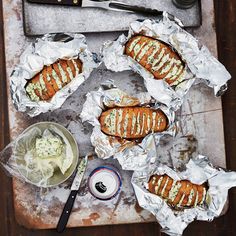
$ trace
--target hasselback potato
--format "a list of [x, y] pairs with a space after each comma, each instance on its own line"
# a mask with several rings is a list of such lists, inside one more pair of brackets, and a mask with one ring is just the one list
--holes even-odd
[[31, 100], [36, 101], [46, 101], [52, 98], [55, 94], [55, 93], [61, 89], [77, 76], [78, 74], [82, 72], [82, 63], [80, 59], [65, 60], [59, 59], [59, 60], [52, 64], [48, 66], [46, 66], [27, 83], [25, 88], [27, 93]]

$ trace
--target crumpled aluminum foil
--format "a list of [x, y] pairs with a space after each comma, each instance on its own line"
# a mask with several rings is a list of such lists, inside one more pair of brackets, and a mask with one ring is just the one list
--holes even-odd
[[[161, 226], [163, 231], [169, 235], [182, 235], [183, 232], [187, 225], [196, 219], [199, 220], [211, 221], [220, 215], [227, 200], [228, 192], [229, 189], [236, 186], [236, 172], [227, 171], [221, 168], [217, 168], [212, 165], [207, 157], [199, 155], [193, 159], [190, 159], [186, 165], [186, 169], [181, 172], [174, 171], [174, 169], [162, 164], [153, 162], [143, 171], [134, 171], [132, 178], [132, 183], [138, 201], [140, 206], [149, 211], [154, 215]], [[202, 184], [207, 181], [209, 187], [207, 200], [202, 206], [198, 206], [194, 208], [186, 208], [182, 210], [175, 210], [170, 206], [160, 197], [148, 191], [148, 184], [149, 179], [153, 174], [157, 174], [161, 175], [166, 174], [175, 180], [188, 180], [196, 184]]]
[[[194, 37], [183, 29], [180, 27], [182, 26], [178, 20], [172, 17], [167, 13], [163, 11], [163, 16], [158, 20], [136, 21], [130, 24], [128, 36], [122, 35], [115, 41], [109, 41], [104, 44], [101, 50], [103, 55], [104, 62], [107, 68], [113, 71], [117, 71], [132, 70], [140, 74], [144, 79], [145, 84], [149, 94], [159, 101], [176, 110], [180, 107], [183, 102], [183, 97], [194, 83], [204, 82], [210, 87], [212, 87], [216, 96], [220, 96], [227, 88], [227, 82], [231, 77], [229, 73], [221, 63], [213, 56], [211, 54], [207, 48], [199, 43]], [[158, 80], [154, 79], [153, 75], [132, 58], [124, 54], [125, 43], [134, 35], [141, 34], [155, 38], [156, 38], [166, 43], [176, 50], [186, 64], [186, 75], [184, 80], [176, 86], [171, 86], [163, 80]]]
[[[79, 34], [65, 34], [59, 33], [57, 34], [45, 34], [42, 38], [38, 38], [35, 42], [29, 45], [20, 57], [20, 62], [14, 69], [10, 78], [10, 90], [13, 103], [18, 111], [25, 112], [31, 117], [50, 111], [60, 108], [65, 101], [89, 76], [93, 69], [99, 66], [100, 62], [97, 58], [96, 54], [90, 52], [87, 47], [85, 35]], [[79, 57], [83, 64], [82, 73], [81, 73], [53, 96], [51, 100], [47, 101], [42, 101], [36, 102], [31, 100], [27, 95], [25, 90], [25, 86], [28, 80], [38, 73], [45, 65], [49, 65], [60, 59], [75, 59]]]
[[[178, 128], [178, 122], [175, 122], [175, 115], [174, 111], [159, 103], [146, 92], [137, 94], [133, 97], [122, 91], [114, 85], [113, 81], [109, 80], [104, 83], [97, 91], [92, 91], [87, 94], [87, 98], [85, 102], [80, 116], [83, 122], [87, 121], [94, 126], [91, 138], [91, 144], [95, 147], [95, 151], [99, 158], [105, 159], [112, 156], [117, 159], [124, 170], [140, 170], [146, 167], [154, 153], [156, 153], [156, 147], [161, 137], [168, 134], [174, 136]], [[129, 106], [138, 106], [151, 107], [155, 109], [160, 109], [167, 115], [169, 122], [169, 127], [165, 132], [149, 134], [143, 139], [141, 143], [137, 143], [134, 141], [124, 140], [120, 142], [116, 137], [109, 136], [102, 132], [99, 120], [101, 114], [106, 108], [121, 107], [126, 107]]]

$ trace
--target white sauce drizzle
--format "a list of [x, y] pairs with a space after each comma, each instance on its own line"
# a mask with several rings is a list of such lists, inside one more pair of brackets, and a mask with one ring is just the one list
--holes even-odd
[[194, 207], [196, 207], [198, 203], [198, 197], [199, 195], [197, 190], [196, 197], [194, 204]]
[[162, 121], [162, 117], [159, 117], [158, 120], [157, 127], [159, 130], [160, 126], [160, 125]]
[[47, 81], [49, 81], [49, 83], [51, 79], [49, 75], [47, 73], [46, 78], [47, 76]]
[[153, 46], [153, 42], [151, 41], [149, 42], [148, 43], [148, 44], [144, 46], [144, 47], [141, 51], [141, 52], [136, 59], [138, 62], [140, 61], [150, 48], [151, 47]]
[[163, 79], [169, 78], [175, 75], [176, 75], [176, 74], [181, 72], [180, 68], [179, 68], [175, 65], [171, 70]]
[[76, 75], [78, 75], [80, 72], [78, 67], [75, 61], [73, 59], [72, 62], [74, 65], [76, 71]]
[[160, 47], [160, 44], [158, 43], [156, 43], [155, 46], [156, 47], [153, 51], [151, 55], [147, 58], [147, 62], [148, 64], [152, 64], [153, 63], [155, 58], [154, 59], [155, 54], [159, 51]]
[[173, 180], [171, 188], [169, 192], [168, 198], [171, 199], [171, 197], [173, 194], [174, 189], [177, 181], [175, 180]]
[[67, 83], [67, 78], [65, 72], [61, 66], [59, 62], [58, 65], [57, 63], [62, 79], [63, 83]]
[[124, 138], [125, 136], [126, 138], [128, 125], [129, 113], [126, 113], [124, 120]]
[[134, 114], [132, 117], [132, 123], [131, 130], [131, 134], [133, 134], [136, 123], [136, 117]]
[[116, 121], [117, 109], [113, 109], [110, 114], [111, 124], [110, 122], [111, 125], [109, 127], [109, 131], [111, 134], [115, 134], [116, 130]]
[[183, 194], [178, 204], [176, 205], [179, 207], [180, 207], [184, 199], [185, 195], [186, 194]]
[[72, 71], [70, 67], [68, 67], [66, 68], [68, 73], [69, 73], [70, 80], [73, 80], [74, 78]]
[[171, 59], [169, 62], [160, 72], [161, 75], [164, 74], [169, 71], [174, 63], [175, 59], [173, 58], [172, 58]]
[[36, 88], [39, 92], [41, 97], [42, 95], [42, 88], [39, 82], [39, 81], [35, 84], [34, 83], [35, 90]]
[[180, 66], [177, 72], [174, 74], [175, 71], [172, 72], [170, 76], [166, 76], [165, 78], [169, 78], [170, 80], [174, 80], [179, 76], [183, 69], [183, 66]]
[[118, 119], [117, 128], [117, 132], [120, 136], [121, 134], [121, 123], [122, 119], [123, 111], [124, 110], [120, 109], [118, 111]]
[[144, 44], [143, 42], [140, 46], [140, 44], [136, 44], [134, 48], [134, 54], [133, 58], [136, 59], [136, 57], [139, 53], [142, 48], [146, 43], [145, 41]]
[[147, 128], [146, 133], [150, 131], [150, 127], [151, 121], [149, 114], [148, 113], [147, 120]]
[[157, 183], [157, 186], [155, 186], [155, 193], [157, 194], [160, 187], [161, 183], [163, 179], [163, 177], [159, 178], [159, 179]]
[[42, 88], [42, 90], [46, 91], [46, 87], [45, 83], [43, 79], [43, 75], [41, 73], [39, 77], [39, 82]]
[[156, 112], [153, 112], [152, 115], [153, 124], [152, 125], [152, 132], [154, 132], [156, 124]]
[[39, 101], [40, 99], [36, 94], [34, 88], [35, 90], [35, 87], [33, 83], [30, 83], [26, 88], [26, 90], [28, 94], [33, 101]]
[[188, 199], [187, 206], [190, 206], [191, 203], [194, 195], [194, 189], [191, 189]]
[[178, 60], [175, 59], [174, 63], [178, 65], [182, 65], [182, 61], [177, 59]]
[[172, 83], [171, 84], [171, 85], [175, 85], [179, 84], [183, 79], [184, 81], [185, 75], [185, 69], [180, 75], [178, 79]]
[[152, 68], [152, 71], [158, 71], [169, 59], [169, 54], [168, 54], [166, 55], [165, 55], [157, 66], [154, 65]]
[[104, 120], [105, 126], [110, 127], [111, 123], [111, 121], [110, 116], [107, 115]]
[[154, 176], [152, 181], [152, 185], [154, 185], [156, 180], [156, 177]]
[[142, 122], [141, 134], [143, 134], [144, 127], [145, 125], [144, 126], [145, 122], [145, 117], [146, 117], [145, 113], [143, 113]]
[[161, 196], [163, 196], [165, 191], [165, 189], [167, 186], [169, 179], [169, 177], [167, 177], [165, 184], [161, 192]]
[[60, 79], [56, 73], [55, 70], [52, 70], [52, 76], [55, 80], [58, 87], [60, 90], [62, 87], [62, 83]]
[[140, 133], [140, 114], [139, 112], [137, 118], [136, 122], [137, 126], [136, 135]]
[[172, 182], [175, 184], [173, 185], [172, 186], [172, 187], [169, 193], [169, 194], [168, 198], [173, 202], [175, 199], [177, 195], [179, 190], [181, 187], [181, 183], [180, 182], [176, 184], [176, 181]]
[[163, 56], [166, 49], [164, 48], [163, 47], [160, 53], [157, 58], [152, 61], [152, 63], [150, 63], [153, 68], [158, 62], [159, 64], [159, 62]]
[[203, 188], [203, 194], [202, 199], [200, 203], [200, 205], [203, 204], [204, 200], [205, 201], [206, 194], [206, 190], [207, 189]]
[[133, 40], [128, 48], [128, 51], [131, 52], [136, 44], [142, 39], [139, 37]]

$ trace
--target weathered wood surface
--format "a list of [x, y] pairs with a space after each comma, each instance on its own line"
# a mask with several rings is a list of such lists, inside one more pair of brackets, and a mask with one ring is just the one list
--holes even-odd
[[[235, 24], [235, 4], [230, 1], [224, 1], [224, 3], [220, 2], [217, 2], [217, 9], [219, 9], [218, 13], [217, 24], [219, 31], [220, 58], [228, 68], [234, 77], [236, 75], [235, 66]], [[236, 154], [235, 145], [235, 127], [234, 123], [235, 117], [235, 85], [234, 81], [231, 81], [229, 90], [223, 98], [224, 117], [226, 134], [226, 143], [227, 163], [229, 168], [236, 169], [236, 164], [233, 158]], [[235, 212], [235, 201], [231, 200], [230, 203], [230, 208], [228, 213], [224, 216], [215, 220], [211, 223], [201, 222], [197, 222], [193, 224], [186, 230], [185, 234], [188, 235], [234, 235], [235, 229], [235, 225], [233, 220]], [[81, 235], [87, 235], [91, 234], [96, 235], [108, 235], [112, 234], [117, 235], [127, 234], [132, 235], [158, 235], [159, 229], [157, 224], [134, 224], [136, 225], [98, 227], [76, 229], [76, 230], [67, 230], [68, 235], [77, 233]], [[30, 235], [33, 233], [24, 229], [15, 224], [13, 213], [11, 193], [11, 188], [9, 184], [10, 180], [1, 174], [3, 194], [1, 196], [1, 209], [3, 212], [0, 217], [1, 221], [5, 223], [0, 226], [0, 235]], [[7, 130], [7, 124], [5, 124], [7, 116], [6, 104], [4, 109], [4, 105], [6, 103], [6, 99], [0, 99], [1, 107], [1, 117], [2, 121], [1, 124], [5, 131]], [[33, 234], [46, 235], [54, 235], [54, 231], [38, 231]], [[8, 140], [7, 132], [6, 132], [1, 132], [1, 145], [4, 145], [4, 140]], [[2, 96], [5, 97], [4, 92], [6, 89], [4, 88], [5, 80], [2, 80], [1, 86]], [[4, 64], [1, 60], [1, 72], [4, 71]], [[235, 200], [235, 194], [229, 197]], [[225, 27], [226, 22], [228, 22], [229, 26]], [[227, 18], [224, 18], [226, 13], [227, 11]], [[220, 19], [226, 19], [221, 22]], [[0, 46], [4, 46], [2, 42]], [[2, 56], [0, 59], [3, 60]]]

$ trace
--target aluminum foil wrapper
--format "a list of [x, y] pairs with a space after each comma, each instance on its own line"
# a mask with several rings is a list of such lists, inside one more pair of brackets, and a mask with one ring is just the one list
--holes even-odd
[[[32, 117], [61, 107], [64, 102], [89, 76], [93, 69], [97, 67], [100, 63], [96, 54], [90, 52], [87, 47], [85, 35], [79, 34], [64, 34], [47, 34], [40, 38], [36, 39], [36, 41], [28, 46], [21, 56], [19, 64], [14, 69], [11, 75], [10, 82], [10, 89], [13, 102], [18, 111], [25, 112]], [[31, 100], [27, 95], [25, 90], [25, 86], [28, 80], [29, 80], [42, 70], [45, 65], [49, 65], [60, 59], [75, 59], [79, 57], [83, 63], [82, 72], [76, 76], [73, 80], [60, 90], [48, 101], [42, 101], [36, 102]]]
[[[174, 136], [178, 128], [178, 122], [175, 122], [175, 113], [164, 105], [159, 103], [146, 92], [137, 94], [133, 97], [122, 91], [114, 85], [113, 81], [107, 81], [96, 91], [88, 92], [86, 101], [83, 106], [83, 109], [80, 116], [83, 122], [87, 121], [94, 126], [91, 137], [91, 144], [95, 147], [95, 151], [99, 158], [105, 159], [113, 156], [116, 160], [117, 159], [124, 170], [141, 170], [145, 168], [156, 151], [156, 147], [161, 137], [166, 134]], [[161, 109], [166, 115], [169, 121], [169, 125], [167, 130], [163, 132], [150, 134], [145, 137], [140, 143], [124, 139], [120, 140], [118, 138], [107, 135], [101, 131], [101, 128], [99, 120], [100, 114], [108, 108], [119, 107], [126, 107], [128, 106], [139, 106], [150, 107], [154, 109]]]
[[[144, 79], [145, 84], [149, 94], [159, 101], [176, 110], [180, 107], [183, 102], [183, 97], [194, 83], [198, 83], [202, 81], [214, 89], [214, 92], [216, 96], [222, 95], [227, 88], [227, 82], [231, 77], [229, 73], [223, 65], [213, 56], [211, 54], [207, 48], [199, 43], [194, 37], [183, 29], [181, 27], [180, 21], [172, 17], [167, 13], [163, 11], [163, 16], [158, 20], [154, 20], [136, 21], [130, 24], [128, 36], [122, 35], [115, 41], [109, 41], [104, 44], [102, 48], [103, 59], [107, 68], [113, 71], [117, 71], [132, 70], [140, 74]], [[124, 54], [125, 44], [132, 36], [137, 34], [140, 34], [152, 37], [162, 41], [169, 45], [178, 53], [186, 65], [184, 79], [176, 85], [170, 85], [163, 80], [158, 80], [154, 79], [153, 75], [132, 58]]]
[[[182, 172], [178, 172], [166, 165], [154, 162], [149, 165], [146, 170], [133, 172], [132, 183], [138, 201], [140, 206], [149, 211], [154, 215], [161, 226], [163, 231], [169, 235], [182, 235], [183, 232], [187, 225], [196, 219], [198, 220], [211, 221], [220, 215], [227, 200], [228, 190], [232, 187], [236, 186], [236, 172], [227, 171], [221, 168], [217, 168], [212, 165], [207, 157], [199, 155], [193, 159], [190, 159], [185, 168]], [[207, 181], [209, 189], [208, 189], [206, 201], [203, 205], [192, 208], [186, 208], [182, 210], [175, 210], [170, 206], [160, 197], [148, 191], [148, 183], [149, 179], [153, 174], [157, 174], [161, 175], [166, 174], [175, 180], [188, 180], [196, 184], [202, 184]]]

